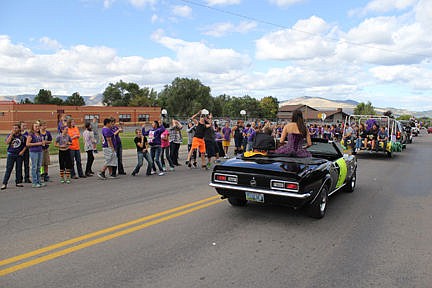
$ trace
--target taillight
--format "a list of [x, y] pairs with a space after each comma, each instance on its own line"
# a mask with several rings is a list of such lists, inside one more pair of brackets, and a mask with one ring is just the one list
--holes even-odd
[[297, 190], [298, 190], [298, 184], [296, 183], [286, 183], [285, 186], [286, 189]]
[[279, 180], [271, 180], [270, 183], [271, 189], [277, 190], [281, 190], [294, 192], [298, 192], [299, 190], [299, 184], [296, 182], [291, 182]]
[[222, 182], [234, 184], [237, 184], [238, 180], [238, 179], [237, 175], [222, 174], [216, 173], [214, 175], [214, 181], [217, 182]]
[[397, 139], [399, 139], [401, 137], [401, 133], [399, 130], [396, 135], [397, 135]]
[[215, 178], [216, 180], [221, 181], [226, 181], [227, 180], [227, 176], [223, 175], [216, 175]]

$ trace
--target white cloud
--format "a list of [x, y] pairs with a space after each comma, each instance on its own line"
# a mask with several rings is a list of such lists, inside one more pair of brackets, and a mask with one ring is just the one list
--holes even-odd
[[417, 0], [371, 0], [364, 8], [358, 9], [354, 12], [356, 12], [361, 15], [364, 15], [371, 12], [385, 13], [394, 10], [404, 10], [411, 7], [416, 4]]
[[221, 5], [236, 5], [241, 3], [241, 0], [207, 0], [207, 4], [210, 6]]
[[153, 23], [153, 24], [157, 22], [159, 19], [158, 15], [154, 14], [153, 14], [151, 18], [151, 23]]
[[256, 22], [252, 21], [243, 21], [236, 26], [233, 24], [229, 22], [219, 23], [217, 23], [205, 29], [204, 34], [216, 37], [221, 37], [231, 33], [242, 33], [242, 34], [246, 33], [255, 28], [256, 28], [257, 24]]
[[189, 42], [179, 39], [164, 36], [161, 31], [157, 31], [153, 36], [153, 40], [176, 52], [178, 61], [184, 69], [194, 73], [197, 71], [204, 73], [224, 73], [230, 70], [239, 70], [247, 68], [250, 64], [250, 59], [246, 56], [238, 53], [232, 49], [219, 49], [211, 48], [200, 42]]
[[408, 84], [415, 89], [424, 90], [430, 89], [432, 86], [432, 72], [430, 68], [425, 65], [397, 65], [393, 66], [379, 66], [371, 68], [370, 71], [373, 76], [379, 80], [383, 82], [392, 83]]
[[292, 29], [279, 30], [268, 34], [256, 41], [256, 58], [261, 59], [286, 60], [293, 59], [306, 59], [316, 57], [323, 57], [332, 55], [334, 49], [335, 43], [331, 40], [325, 37], [325, 33], [329, 33], [330, 27], [324, 20], [315, 16], [313, 16], [308, 19], [298, 21]]
[[138, 8], [145, 7], [145, 6], [150, 5], [150, 6], [154, 5], [159, 1], [157, 0], [129, 0], [129, 1], [133, 6]]
[[61, 48], [63, 46], [56, 40], [51, 39], [48, 37], [43, 37], [39, 39], [39, 41], [43, 46], [44, 49], [53, 50], [57, 50]]
[[393, 65], [404, 64], [415, 64], [422, 61], [429, 56], [430, 59], [432, 52], [432, 40], [428, 35], [429, 33], [418, 23], [408, 23], [397, 17], [379, 17], [367, 19], [356, 27], [347, 32], [341, 40], [337, 47], [336, 52], [341, 58], [347, 60], [377, 64]]
[[188, 6], [186, 5], [182, 5], [184, 6], [175, 6], [172, 8], [172, 12], [175, 16], [187, 18], [191, 17], [192, 13], [192, 9]]
[[109, 8], [110, 8], [115, 1], [116, 0], [104, 0], [103, 2], [104, 8], [108, 9]]
[[276, 4], [276, 5], [281, 7], [290, 6], [297, 3], [303, 2], [306, 0], [270, 0], [270, 3]]

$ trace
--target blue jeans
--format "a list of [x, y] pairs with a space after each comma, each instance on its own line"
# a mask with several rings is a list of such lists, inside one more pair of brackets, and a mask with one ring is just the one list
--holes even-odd
[[171, 168], [174, 168], [174, 165], [171, 158], [170, 157], [170, 148], [169, 146], [167, 147], [162, 148], [161, 159], [161, 163], [163, 168], [166, 167], [164, 157], [164, 153], [166, 158], [168, 162], [168, 163]]
[[137, 165], [133, 171], [134, 174], [138, 174], [141, 167], [142, 167], [144, 158], [147, 162], [147, 168], [146, 175], [150, 175], [151, 174], [151, 170], [153, 165], [153, 161], [152, 160], [149, 152], [145, 152], [139, 151], [137, 154], [138, 161]]
[[356, 141], [356, 147], [354, 147], [360, 149], [362, 147], [363, 143], [363, 139], [359, 138], [357, 138]]
[[156, 171], [156, 167], [155, 164], [157, 165], [160, 172], [164, 171], [162, 165], [160, 161], [160, 157], [162, 150], [163, 149], [159, 146], [152, 146], [150, 149], [151, 157], [153, 164], [153, 170]]
[[23, 156], [20, 156], [16, 154], [9, 154], [8, 152], [7, 158], [6, 169], [3, 181], [4, 186], [5, 184], [6, 186], [10, 177], [15, 163], [16, 163], [15, 167], [16, 173], [16, 184], [22, 183], [22, 166]]
[[77, 170], [79, 178], [80, 177], [84, 176], [81, 161], [81, 155], [80, 150], [70, 150], [70, 151], [72, 162], [71, 177], [73, 177], [77, 174], [75, 174], [74, 162], [76, 162]]
[[42, 162], [42, 157], [43, 153], [42, 151], [38, 152], [32, 152], [30, 151], [31, 166], [32, 182], [34, 184], [41, 184], [40, 174], [40, 170]]

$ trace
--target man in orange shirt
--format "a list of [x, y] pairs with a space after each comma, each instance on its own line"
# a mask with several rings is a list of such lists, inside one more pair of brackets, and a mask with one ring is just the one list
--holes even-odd
[[67, 122], [68, 130], [68, 134], [72, 140], [72, 144], [69, 147], [69, 148], [71, 155], [72, 162], [76, 162], [77, 168], [78, 176], [76, 175], [74, 165], [72, 165], [71, 174], [71, 178], [75, 179], [82, 178], [86, 178], [86, 177], [83, 172], [82, 168], [80, 150], [79, 142], [80, 134], [79, 128], [75, 126], [75, 122], [71, 117]]

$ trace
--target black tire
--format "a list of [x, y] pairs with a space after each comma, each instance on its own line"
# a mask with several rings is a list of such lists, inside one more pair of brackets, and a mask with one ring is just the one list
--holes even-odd
[[351, 178], [347, 179], [346, 184], [344, 188], [344, 191], [350, 193], [354, 192], [356, 184], [356, 171], [354, 171], [353, 176], [352, 174]]
[[328, 195], [328, 187], [324, 186], [314, 201], [309, 204], [308, 205], [307, 209], [307, 213], [310, 217], [318, 219], [320, 219], [324, 217], [327, 209]]
[[239, 198], [231, 197], [230, 198], [229, 196], [228, 201], [232, 206], [237, 206], [242, 207], [246, 205], [247, 204], [247, 200]]

